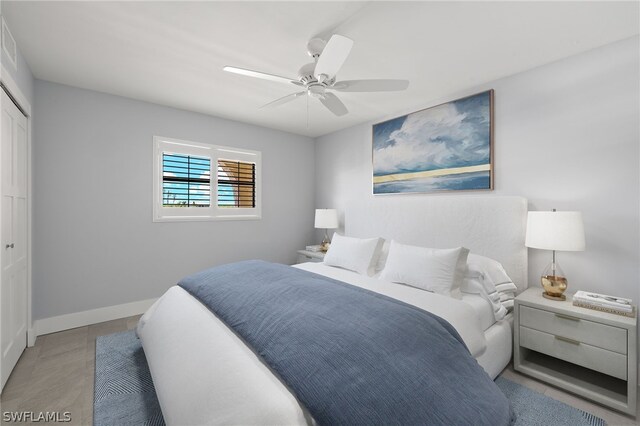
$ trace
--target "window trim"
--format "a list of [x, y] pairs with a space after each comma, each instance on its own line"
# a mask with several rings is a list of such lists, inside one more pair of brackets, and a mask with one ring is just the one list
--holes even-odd
[[[158, 136], [154, 136], [153, 141], [153, 222], [215, 221], [226, 220], [258, 220], [262, 219], [261, 210], [261, 152], [234, 147], [215, 145]], [[171, 147], [176, 147], [176, 154], [189, 155], [209, 158], [211, 170], [210, 175], [210, 207], [183, 207], [179, 208], [163, 207], [163, 177], [162, 154]], [[255, 163], [255, 196], [256, 204], [255, 208], [240, 207], [242, 208], [218, 207], [218, 198], [217, 165], [219, 159], [249, 162]]]

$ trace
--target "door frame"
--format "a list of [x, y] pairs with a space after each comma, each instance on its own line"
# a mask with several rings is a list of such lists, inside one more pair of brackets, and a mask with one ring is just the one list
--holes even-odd
[[34, 346], [36, 339], [36, 334], [33, 325], [32, 300], [32, 199], [32, 129], [33, 115], [31, 105], [11, 75], [3, 65], [0, 68], [0, 82], [25, 114], [27, 119], [27, 247], [27, 346], [30, 347]]

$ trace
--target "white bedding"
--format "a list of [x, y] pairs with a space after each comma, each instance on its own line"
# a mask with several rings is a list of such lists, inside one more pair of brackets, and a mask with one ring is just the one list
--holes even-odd
[[486, 343], [481, 325], [474, 308], [468, 304], [460, 300], [419, 289], [405, 285], [387, 282], [376, 278], [362, 275], [346, 270], [325, 265], [321, 263], [303, 263], [293, 267], [316, 273], [382, 294], [418, 307], [434, 314], [448, 321], [458, 332], [474, 357], [481, 355], [486, 348]]
[[481, 330], [485, 331], [496, 323], [495, 316], [491, 304], [481, 296], [476, 294], [472, 294], [462, 293], [462, 298], [461, 300], [472, 307], [475, 313]]
[[[290, 392], [240, 339], [203, 305], [180, 287], [173, 286], [141, 318], [137, 331], [143, 345], [166, 424], [308, 424], [313, 421]], [[488, 324], [479, 301], [458, 300], [406, 286], [390, 283], [317, 263], [305, 263], [296, 267], [318, 273], [398, 299], [434, 313], [448, 321], [459, 333], [471, 352], [491, 377], [495, 378], [509, 360], [511, 353], [511, 331], [509, 323], [503, 320], [488, 328], [487, 333], [483, 327]], [[493, 336], [490, 340], [499, 342], [488, 346], [486, 336]]]
[[[370, 278], [365, 276], [355, 274], [338, 268], [334, 268], [320, 263], [305, 263], [293, 266], [298, 268], [303, 269], [366, 288], [369, 288], [375, 291], [380, 288], [379, 273]], [[495, 323], [495, 317], [492, 305], [484, 298], [476, 294], [462, 293], [462, 301], [471, 306], [475, 312], [481, 330], [485, 331]], [[395, 298], [399, 298], [394, 295], [398, 286], [412, 288], [398, 284], [391, 284], [388, 288], [391, 293], [383, 293]], [[417, 292], [409, 292], [418, 295], [423, 294], [425, 290], [415, 289]], [[448, 296], [446, 299], [451, 300]]]
[[295, 425], [307, 424], [304, 411], [295, 398], [250, 349], [206, 307], [181, 288], [175, 285], [165, 293], [140, 320], [137, 331], [143, 346], [166, 425], [194, 425], [217, 424], [267, 425], [272, 424]]

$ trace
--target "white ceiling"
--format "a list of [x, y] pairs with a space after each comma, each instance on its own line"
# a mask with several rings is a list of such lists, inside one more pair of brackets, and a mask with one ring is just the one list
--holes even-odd
[[[2, 11], [30, 67], [37, 78], [260, 125], [315, 137], [360, 123], [429, 106], [429, 101], [634, 35], [639, 33], [639, 2], [179, 2], [3, 2]], [[408, 91], [392, 93], [343, 93], [339, 95], [351, 112], [344, 117], [335, 117], [315, 100], [310, 98], [308, 122], [306, 96], [274, 110], [258, 109], [263, 104], [296, 91], [297, 87], [222, 72], [227, 64], [295, 78], [298, 68], [311, 60], [306, 54], [306, 42], [313, 36], [336, 32], [353, 39], [356, 43], [337, 79], [385, 78], [410, 79]]]

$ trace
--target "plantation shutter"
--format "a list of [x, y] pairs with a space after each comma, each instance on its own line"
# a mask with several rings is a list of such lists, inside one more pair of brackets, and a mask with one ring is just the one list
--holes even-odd
[[255, 163], [219, 159], [217, 163], [217, 201], [218, 207], [237, 208], [256, 208], [256, 167]]
[[162, 180], [162, 193], [163, 199], [162, 203], [163, 207], [210, 207], [210, 184], [211, 162], [210, 158], [187, 155], [167, 153], [162, 153], [162, 160], [163, 171]]

